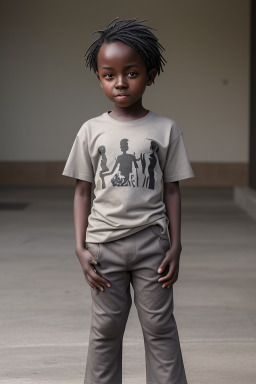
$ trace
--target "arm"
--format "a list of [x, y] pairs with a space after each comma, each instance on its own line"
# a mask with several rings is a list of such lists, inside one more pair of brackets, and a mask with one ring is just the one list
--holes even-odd
[[110, 288], [110, 284], [96, 273], [93, 266], [97, 265], [97, 262], [89, 251], [85, 247], [85, 243], [86, 231], [88, 224], [88, 217], [90, 213], [91, 205], [91, 183], [85, 181], [77, 180], [75, 189], [74, 202], [74, 217], [75, 239], [75, 248], [76, 254], [80, 262], [86, 280], [89, 285], [94, 289], [104, 290], [102, 285], [106, 285]]
[[171, 241], [171, 248], [167, 251], [166, 256], [158, 269], [158, 273], [162, 273], [166, 268], [169, 268], [168, 272], [165, 276], [160, 278], [158, 281], [163, 283], [162, 288], [168, 288], [176, 282], [178, 278], [180, 256], [182, 248], [181, 245], [181, 203], [179, 187], [179, 182], [164, 183], [164, 200], [166, 207], [166, 211], [169, 221], [169, 230]]

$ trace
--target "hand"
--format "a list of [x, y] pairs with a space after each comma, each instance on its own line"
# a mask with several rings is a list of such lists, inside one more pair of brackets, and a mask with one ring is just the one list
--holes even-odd
[[87, 282], [94, 290], [99, 289], [102, 293], [104, 290], [103, 286], [105, 285], [110, 288], [110, 283], [99, 275], [96, 271], [95, 267], [99, 263], [94, 259], [93, 255], [86, 249], [84, 248], [80, 250], [75, 251], [80, 262], [85, 278]]
[[165, 272], [166, 270], [168, 271], [166, 275], [161, 277], [158, 281], [160, 282], [164, 282], [165, 283], [161, 286], [164, 288], [169, 288], [176, 282], [178, 278], [179, 268], [179, 264], [180, 256], [182, 248], [180, 244], [179, 246], [175, 247], [173, 246], [167, 251], [166, 256], [162, 262], [158, 269], [158, 273], [161, 274]]

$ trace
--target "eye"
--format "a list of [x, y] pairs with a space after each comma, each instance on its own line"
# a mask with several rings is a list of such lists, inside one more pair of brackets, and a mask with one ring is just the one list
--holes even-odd
[[129, 72], [128, 76], [133, 78], [137, 76], [139, 74], [136, 72], [130, 71], [132, 72]]
[[109, 79], [113, 78], [113, 74], [109, 73], [105, 73], [107, 74], [104, 74], [104, 77], [108, 79]]

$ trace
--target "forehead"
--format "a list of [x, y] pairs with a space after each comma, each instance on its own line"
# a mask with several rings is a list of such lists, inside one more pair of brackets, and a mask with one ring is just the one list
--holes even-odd
[[105, 66], [117, 66], [121, 65], [122, 66], [131, 65], [146, 66], [145, 62], [141, 55], [134, 49], [128, 45], [120, 41], [114, 41], [116, 42], [106, 43], [102, 45], [98, 53], [97, 61], [98, 65], [98, 70]]

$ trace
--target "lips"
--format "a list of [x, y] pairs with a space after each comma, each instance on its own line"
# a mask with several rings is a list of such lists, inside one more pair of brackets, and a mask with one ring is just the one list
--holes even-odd
[[124, 93], [120, 94], [122, 93], [115, 95], [115, 97], [127, 97], [130, 95], [126, 94], [122, 94]]

